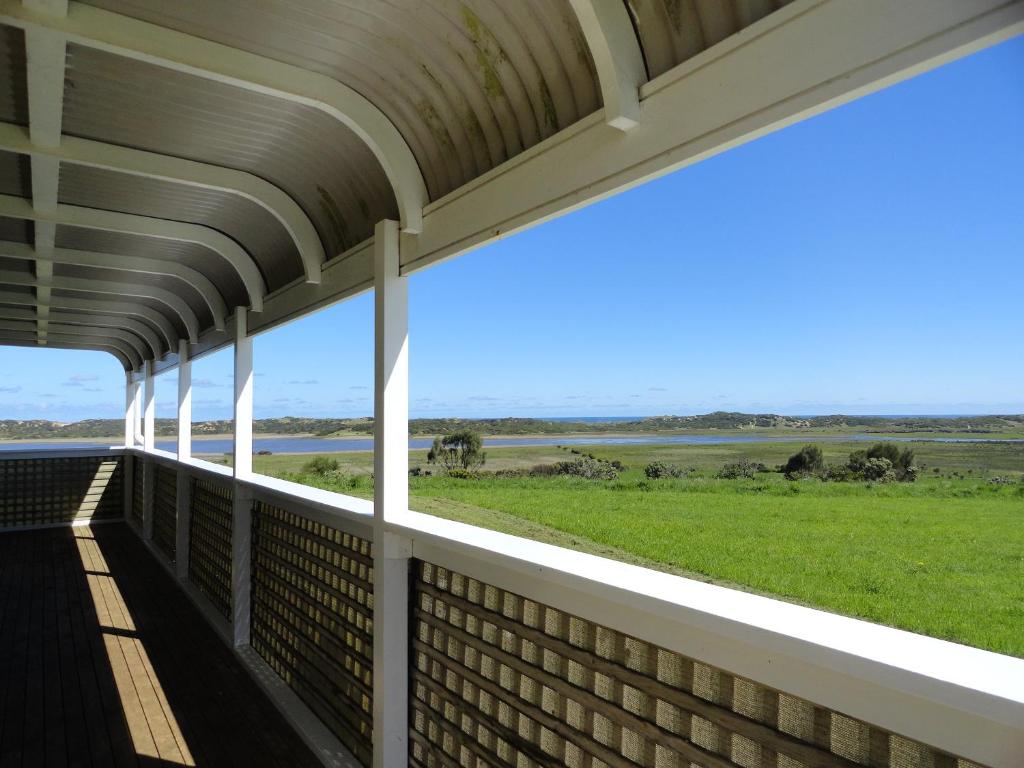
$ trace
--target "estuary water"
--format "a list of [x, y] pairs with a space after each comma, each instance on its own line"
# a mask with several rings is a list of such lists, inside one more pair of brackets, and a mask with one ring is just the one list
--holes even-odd
[[[740, 443], [862, 441], [893, 440], [903, 442], [934, 442], [979, 443], [994, 442], [1023, 443], [1024, 439], [917, 437], [882, 437], [872, 434], [784, 436], [732, 435], [714, 435], [558, 436], [508, 437], [484, 438], [485, 448], [524, 446], [555, 446], [678, 444], [707, 445]], [[253, 442], [255, 452], [266, 451], [273, 453], [324, 453], [372, 451], [374, 439], [370, 438], [261, 437], [255, 436]], [[103, 441], [70, 441], [0, 442], [0, 450], [29, 450], [91, 448], [105, 448], [111, 444]], [[193, 437], [193, 455], [212, 455], [230, 453], [232, 449], [231, 439]], [[410, 449], [428, 449], [432, 442], [432, 438], [410, 438]], [[172, 452], [176, 451], [176, 442], [172, 439], [157, 439], [156, 448]]]

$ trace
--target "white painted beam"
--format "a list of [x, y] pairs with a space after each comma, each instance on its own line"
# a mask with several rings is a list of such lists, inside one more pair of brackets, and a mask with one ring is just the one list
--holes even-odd
[[56, 324], [69, 325], [90, 326], [104, 328], [122, 329], [139, 337], [146, 342], [146, 347], [141, 352], [143, 356], [156, 359], [162, 355], [162, 349], [159, 336], [145, 323], [130, 317], [63, 311], [54, 306], [51, 301], [49, 316], [51, 321]]
[[319, 283], [321, 268], [327, 257], [313, 223], [299, 205], [285, 192], [254, 174], [223, 167], [101, 142], [69, 136], [64, 137], [59, 147], [36, 146], [31, 140], [25, 128], [11, 123], [0, 123], [0, 149], [32, 156], [34, 166], [37, 160], [70, 163], [234, 195], [255, 203], [278, 220], [291, 237], [303, 262], [307, 283]]
[[[140, 336], [122, 326], [109, 326], [93, 323], [88, 320], [84, 322], [70, 323], [66, 322], [64, 317], [51, 313], [47, 320], [48, 326], [47, 330], [59, 333], [80, 333], [93, 336], [100, 335], [109, 335], [130, 345], [138, 357], [139, 361], [151, 355], [150, 348]], [[37, 311], [18, 308], [0, 307], [0, 322], [7, 321], [22, 323], [35, 323], [39, 320]]]
[[52, 214], [37, 213], [23, 198], [0, 194], [0, 216], [25, 219], [106, 231], [117, 232], [200, 244], [221, 255], [235, 270], [244, 284], [254, 311], [260, 311], [266, 291], [266, 286], [255, 260], [234, 240], [214, 229], [200, 225], [104, 210], [59, 204]]
[[177, 457], [179, 461], [188, 461], [191, 457], [192, 386], [191, 369], [191, 360], [189, 356], [189, 344], [184, 340], [179, 340], [178, 350], [177, 425]]
[[5, 241], [0, 241], [0, 255], [35, 261], [41, 266], [47, 261], [61, 264], [104, 268], [134, 273], [153, 275], [166, 275], [179, 278], [194, 288], [200, 295], [209, 308], [217, 330], [223, 330], [226, 322], [227, 308], [222, 295], [209, 279], [197, 270], [172, 260], [85, 251], [75, 249], [53, 248], [49, 256], [39, 253], [30, 245]]
[[374, 237], [375, 344], [374, 513], [373, 563], [374, 567], [373, 700], [373, 767], [380, 768], [408, 765], [408, 664], [395, 662], [408, 656], [409, 575], [411, 544], [407, 538], [391, 533], [387, 528], [389, 523], [400, 522], [408, 513], [408, 278], [399, 274], [399, 228], [396, 221], [382, 221], [377, 224]]
[[635, 127], [640, 121], [639, 89], [648, 78], [641, 47], [625, 4], [622, 0], [569, 0], [575, 12], [595, 64], [601, 89], [606, 124], [625, 132]]
[[[191, 341], [195, 343], [198, 339], [200, 329], [196, 315], [186, 302], [173, 292], [152, 286], [118, 281], [109, 281], [69, 277], [53, 277], [52, 287], [58, 289], [118, 296], [129, 296], [154, 299], [166, 305], [180, 317], [188, 332]], [[0, 284], [28, 286], [34, 287], [38, 284], [36, 277], [12, 270], [0, 270]]]
[[[130, 362], [133, 368], [140, 367], [144, 358], [140, 349], [145, 347], [141, 341], [135, 336], [124, 331], [117, 330], [112, 333], [108, 329], [98, 328], [86, 328], [75, 326], [60, 326], [51, 322], [47, 332], [46, 339], [56, 338], [75, 339], [82, 337], [91, 339], [98, 338], [105, 338], [111, 346], [117, 347]], [[0, 315], [0, 330], [39, 337], [35, 321], [4, 319]]]
[[[115, 356], [127, 372], [135, 367], [131, 357], [132, 353], [131, 348], [117, 340], [106, 338], [52, 333], [48, 337], [46, 346], [53, 348], [82, 349], [106, 352]], [[8, 331], [0, 330], [0, 345], [35, 347], [39, 347], [35, 329]]]
[[108, 52], [133, 60], [151, 63], [165, 68], [311, 107], [329, 115], [353, 131], [369, 148], [380, 163], [395, 192], [403, 228], [411, 234], [422, 229], [422, 210], [428, 199], [424, 179], [416, 159], [402, 135], [379, 108], [353, 89], [327, 76], [217, 43], [83, 4], [71, 2], [68, 17], [61, 19], [25, 11], [15, 0], [0, 0], [0, 22], [24, 29], [44, 29], [61, 33], [68, 42]]
[[[178, 336], [171, 322], [159, 311], [148, 306], [131, 302], [106, 300], [99, 297], [89, 298], [50, 296], [49, 307], [53, 310], [69, 310], [86, 313], [96, 312], [100, 318], [110, 315], [122, 316], [117, 320], [125, 320], [124, 327], [128, 327], [132, 317], [136, 317], [146, 320], [159, 330], [166, 348], [171, 348], [177, 341]], [[8, 304], [36, 307], [42, 310], [46, 306], [34, 295], [5, 290], [0, 286], [0, 302]], [[159, 355], [159, 339], [151, 339], [141, 332], [154, 349], [154, 354]], [[108, 325], [108, 323], [96, 321], [96, 325]], [[84, 317], [93, 317], [84, 313]]]

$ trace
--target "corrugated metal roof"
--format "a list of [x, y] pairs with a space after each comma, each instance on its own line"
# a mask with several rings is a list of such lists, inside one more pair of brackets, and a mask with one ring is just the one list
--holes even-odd
[[61, 164], [59, 196], [61, 202], [87, 207], [118, 211], [200, 224], [212, 227], [233, 238], [255, 258], [270, 290], [282, 287], [303, 274], [303, 266], [294, 242], [279, 221], [254, 202], [238, 195], [161, 180], [66, 163]]
[[139, 62], [126, 66], [123, 58], [70, 44], [64, 107], [64, 133], [210, 163], [253, 173], [280, 187], [299, 203], [314, 223], [330, 257], [370, 237], [377, 220], [397, 217], [397, 208], [388, 180], [369, 148], [351, 131], [319, 110]]
[[31, 197], [31, 175], [30, 160], [28, 156], [0, 150], [0, 194], [20, 196], [26, 198]]
[[176, 261], [199, 271], [211, 280], [221, 293], [229, 307], [244, 306], [249, 302], [243, 285], [236, 272], [222, 256], [199, 244], [121, 233], [63, 225], [58, 225], [56, 233], [56, 245], [62, 248], [163, 259]]
[[640, 40], [649, 77], [656, 77], [792, 1], [788, 0], [626, 0]]
[[441, 196], [601, 107], [600, 91], [589, 50], [568, 0], [516, 0], [515, 4], [489, 0], [437, 0], [433, 2], [398, 2], [394, 0], [262, 0], [258, 4], [245, 0], [178, 0], [89, 0], [91, 4], [323, 73], [353, 88], [380, 108], [404, 136], [422, 169], [431, 199]]
[[21, 243], [26, 243], [30, 244], [34, 242], [34, 228], [32, 222], [25, 220], [0, 216], [0, 240]]
[[[213, 320], [209, 309], [200, 294], [193, 287], [183, 280], [175, 276], [147, 274], [142, 275], [122, 270], [54, 263], [53, 269], [54, 277], [82, 278], [105, 281], [113, 283], [140, 283], [172, 292], [184, 300], [197, 316], [201, 328], [212, 327]], [[165, 314], [171, 312], [165, 305], [159, 304], [161, 311]]]
[[0, 120], [21, 125], [27, 125], [28, 119], [26, 65], [24, 35], [21, 30], [0, 24]]

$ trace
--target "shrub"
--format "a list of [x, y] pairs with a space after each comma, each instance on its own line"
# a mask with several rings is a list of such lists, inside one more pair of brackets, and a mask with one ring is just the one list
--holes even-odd
[[782, 469], [788, 479], [798, 479], [808, 476], [821, 473], [825, 466], [822, 451], [817, 445], [810, 444], [804, 446], [799, 452], [790, 457]]
[[618, 471], [608, 462], [586, 457], [581, 457], [568, 461], [564, 461], [546, 465], [537, 465], [531, 471], [531, 475], [540, 476], [548, 476], [555, 475], [570, 476], [596, 480], [615, 480], [618, 476]]
[[686, 473], [683, 469], [674, 464], [659, 461], [655, 461], [647, 465], [643, 471], [648, 479], [677, 478], [684, 477]]
[[302, 472], [307, 474], [322, 475], [339, 472], [340, 468], [339, 462], [335, 459], [325, 456], [317, 456], [306, 462], [302, 467]]
[[475, 473], [467, 469], [464, 469], [460, 467], [454, 467], [447, 470], [447, 475], [451, 478], [464, 480], [467, 479], [472, 479], [476, 477]]
[[720, 479], [745, 479], [754, 478], [758, 472], [764, 472], [768, 468], [762, 463], [756, 463], [746, 459], [742, 459], [738, 461], [728, 463], [715, 475]]
[[851, 470], [848, 464], [844, 465], [829, 465], [825, 470], [821, 478], [829, 482], [846, 482], [857, 479], [857, 475]]
[[894, 482], [898, 479], [896, 473], [890, 460], [886, 458], [869, 458], [861, 467], [860, 473], [863, 478], [868, 481], [875, 481], [884, 483], [889, 482]]
[[888, 462], [888, 467], [892, 473], [894, 481], [915, 482], [919, 473], [917, 467], [913, 465], [914, 451], [908, 448], [902, 450], [895, 444], [890, 442], [886, 443], [880, 442], [865, 450], [855, 451], [850, 454], [848, 465], [854, 477], [867, 480], [881, 480], [878, 474], [883, 471], [880, 465], [871, 462]]

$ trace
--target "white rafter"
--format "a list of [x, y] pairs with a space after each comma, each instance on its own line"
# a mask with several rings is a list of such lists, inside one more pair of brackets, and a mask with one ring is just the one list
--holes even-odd
[[[61, 341], [79, 342], [92, 345], [101, 345], [116, 349], [128, 360], [130, 368], [137, 368], [141, 365], [143, 357], [132, 343], [124, 339], [111, 336], [106, 329], [95, 329], [99, 333], [88, 333], [86, 329], [68, 328], [62, 326], [49, 330], [48, 337]], [[24, 335], [25, 340], [31, 342], [37, 333], [35, 322], [26, 323], [15, 321], [0, 320], [0, 334], [8, 336]]]
[[[135, 368], [126, 354], [118, 347], [111, 345], [101, 338], [97, 338], [92, 341], [85, 339], [64, 340], [64, 337], [48, 341], [47, 347], [61, 349], [85, 350], [105, 352], [115, 357], [126, 371], [130, 371]], [[0, 332], [0, 345], [22, 347], [38, 347], [38, 341], [34, 339], [25, 339]]]
[[[51, 307], [50, 320], [52, 324], [117, 329], [115, 336], [119, 332], [129, 332], [147, 343], [139, 349], [141, 356], [155, 359], [160, 356], [161, 346], [159, 338], [155, 332], [143, 322], [125, 317], [61, 311]], [[28, 321], [35, 322], [37, 318], [37, 307], [29, 305], [25, 307], [19, 306], [0, 306], [0, 318], [8, 320]]]
[[0, 123], [0, 150], [33, 156], [33, 164], [49, 160], [70, 163], [236, 195], [257, 204], [280, 222], [292, 239], [302, 260], [307, 283], [320, 283], [322, 265], [326, 258], [322, 243], [311, 220], [292, 198], [276, 186], [250, 173], [199, 162], [65, 135], [59, 147], [40, 146], [33, 142], [25, 128], [11, 123]]
[[570, 0], [589, 48], [596, 67], [604, 105], [605, 123], [624, 132], [634, 128], [640, 120], [639, 88], [647, 79], [646, 69], [638, 38], [623, 0]]
[[[43, 147], [58, 147], [61, 137], [66, 50], [66, 43], [63, 36], [50, 30], [40, 27], [25, 31], [26, 77], [29, 123], [28, 131], [33, 144]], [[51, 157], [40, 156], [31, 159], [32, 207], [38, 215], [52, 214], [58, 202], [59, 161]], [[37, 321], [37, 337], [41, 345], [47, 339], [49, 286], [52, 269], [44, 263], [36, 272], [40, 305]], [[24, 0], [24, 6], [45, 18], [60, 18], [67, 15], [67, 0]], [[39, 252], [46, 257], [52, 250], [55, 239], [55, 224], [46, 220], [36, 220], [34, 241]]]
[[40, 28], [59, 33], [69, 42], [274, 97], [320, 110], [347, 126], [367, 145], [380, 163], [395, 193], [404, 231], [415, 234], [422, 229], [422, 210], [428, 199], [424, 178], [414, 155], [399, 131], [379, 108], [355, 90], [325, 75], [122, 15], [75, 2], [71, 3], [69, 13], [64, 19], [32, 12], [13, 0], [0, 0], [0, 22], [27, 30]]
[[[49, 300], [49, 306], [55, 311], [67, 310], [84, 313], [97, 313], [101, 316], [113, 316], [114, 322], [129, 328], [129, 323], [136, 322], [130, 318], [139, 318], [147, 321], [159, 330], [160, 338], [154, 336], [150, 343], [158, 357], [161, 337], [164, 341], [167, 349], [171, 349], [177, 342], [178, 336], [171, 322], [159, 311], [147, 305], [121, 300], [109, 300], [97, 297], [87, 298], [54, 295]], [[0, 289], [0, 303], [41, 308], [38, 297], [27, 293], [22, 293]], [[106, 325], [97, 321], [97, 325]]]
[[[199, 334], [199, 324], [195, 313], [183, 299], [173, 292], [153, 286], [124, 282], [72, 277], [52, 277], [51, 288], [124, 297], [128, 296], [153, 299], [166, 305], [178, 315], [187, 329], [191, 343], [197, 343]], [[12, 270], [0, 270], [0, 284], [36, 287], [38, 283], [35, 276]]]
[[59, 264], [104, 268], [134, 273], [177, 277], [190, 285], [199, 293], [210, 310], [217, 330], [224, 330], [228, 312], [224, 299], [211, 281], [198, 271], [179, 262], [162, 259], [93, 252], [75, 249], [53, 248], [50, 254], [45, 258], [29, 245], [0, 240], [0, 256], [4, 256], [35, 261], [37, 268], [37, 274], [46, 261]]
[[238, 243], [214, 229], [200, 225], [118, 212], [59, 204], [52, 214], [38, 214], [23, 198], [7, 195], [0, 195], [0, 216], [25, 219], [49, 221], [57, 224], [195, 243], [202, 245], [220, 254], [236, 269], [247, 291], [253, 311], [261, 311], [266, 287], [256, 262]]

